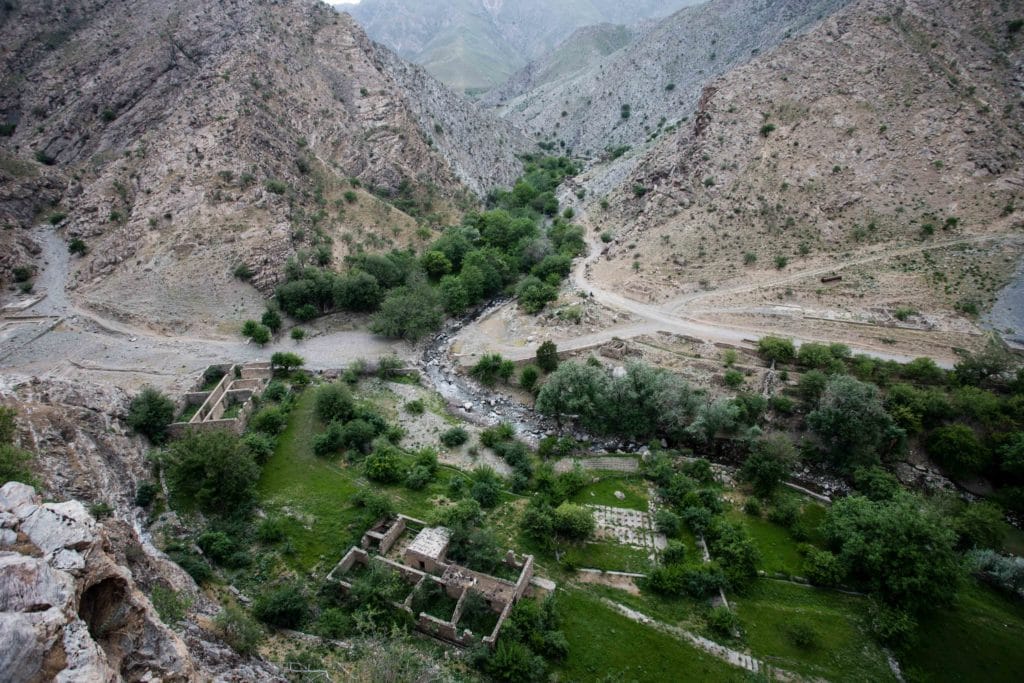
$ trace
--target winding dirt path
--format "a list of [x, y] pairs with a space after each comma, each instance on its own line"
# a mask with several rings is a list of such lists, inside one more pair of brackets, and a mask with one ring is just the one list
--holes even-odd
[[[616, 338], [625, 339], [664, 332], [731, 344], [751, 343], [770, 333], [763, 328], [711, 321], [700, 317], [725, 310], [698, 306], [701, 302], [729, 295], [755, 292], [839, 272], [845, 269], [938, 249], [962, 245], [1022, 241], [1018, 235], [988, 234], [924, 243], [900, 249], [880, 249], [872, 253], [778, 276], [764, 281], [740, 283], [712, 290], [688, 293], [671, 299], [659, 305], [647, 304], [601, 286], [590, 277], [589, 270], [603, 255], [603, 249], [584, 210], [577, 208], [580, 224], [583, 228], [589, 251], [587, 256], [576, 261], [569, 277], [571, 287], [588, 295], [599, 304], [642, 320], [556, 341], [562, 351], [575, 351], [599, 346]], [[500, 353], [514, 360], [528, 360], [536, 350], [508, 340], [486, 335], [481, 326], [491, 317], [503, 314], [516, 303], [510, 302], [504, 307], [494, 310], [463, 329], [459, 336], [465, 340], [483, 341], [490, 351]], [[850, 344], [850, 340], [835, 334], [797, 335], [794, 340], [797, 345], [809, 342], [840, 342], [849, 344], [853, 353], [906, 363], [921, 355], [895, 353], [882, 345]], [[951, 348], [947, 354], [931, 355], [939, 365], [949, 368], [958, 360]], [[763, 306], [729, 307], [729, 313], [757, 312]], [[776, 333], [794, 337], [781, 323]], [[463, 360], [468, 363], [473, 359], [467, 356]]]

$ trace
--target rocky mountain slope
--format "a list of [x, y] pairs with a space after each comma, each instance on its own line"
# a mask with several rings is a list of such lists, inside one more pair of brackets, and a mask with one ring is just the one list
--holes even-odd
[[552, 3], [539, 0], [362, 0], [358, 5], [339, 5], [338, 9], [352, 14], [366, 29], [370, 36], [395, 50], [400, 56], [422, 65], [438, 78], [459, 90], [485, 90], [501, 83], [514, 71], [551, 50], [578, 28], [602, 23], [631, 24], [645, 18], [665, 16], [680, 8], [702, 0], [641, 0], [625, 3], [608, 0], [571, 0]]
[[530, 74], [544, 74], [556, 68], [552, 62], [560, 57], [556, 54], [526, 68], [485, 99], [489, 105], [502, 107], [503, 114], [523, 129], [556, 142], [580, 155], [593, 157], [614, 146], [641, 144], [651, 136], [691, 116], [706, 82], [803, 32], [849, 0], [712, 0], [704, 4], [679, 11], [637, 35], [629, 45], [575, 72], [564, 71], [556, 78], [536, 78]]
[[[367, 194], [411, 193], [423, 221], [440, 223], [467, 194], [510, 183], [522, 170], [516, 154], [530, 149], [530, 143], [505, 124], [458, 99], [437, 82], [370, 41], [351, 19], [314, 0], [285, 0], [278, 2], [192, 0], [182, 3], [81, 0], [72, 3], [54, 1], [5, 3], [0, 12], [0, 123], [0, 172], [5, 180], [0, 214], [6, 226], [21, 227], [46, 219], [87, 243], [90, 252], [77, 266], [77, 285], [85, 299], [104, 303], [115, 315], [144, 323], [158, 318], [178, 330], [214, 324], [238, 300], [229, 283], [235, 266], [249, 265], [259, 288], [271, 287], [287, 257], [325, 245], [339, 258], [354, 247], [380, 248], [410, 240], [417, 221]], [[32, 254], [24, 234], [15, 229], [0, 232], [20, 260]]]
[[981, 338], [972, 316], [989, 305], [1021, 254], [1022, 154], [1024, 150], [1024, 55], [1020, 8], [994, 1], [860, 0], [798, 38], [711, 83], [704, 91], [694, 119], [641, 154], [633, 171], [590, 213], [596, 229], [613, 241], [593, 272], [604, 283], [646, 301], [672, 302], [703, 290], [700, 315], [757, 329], [771, 324], [796, 335], [809, 326], [848, 323], [889, 326], [890, 330], [849, 326], [845, 335], [864, 334], [888, 344], [913, 330], [953, 346], [976, 346]]

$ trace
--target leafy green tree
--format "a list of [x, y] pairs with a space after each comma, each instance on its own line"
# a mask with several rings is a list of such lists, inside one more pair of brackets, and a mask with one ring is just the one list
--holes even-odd
[[766, 336], [759, 340], [758, 345], [758, 352], [764, 359], [770, 362], [774, 361], [778, 363], [788, 363], [793, 361], [796, 355], [795, 347], [792, 340], [769, 336]]
[[271, 364], [273, 368], [281, 369], [283, 372], [288, 373], [292, 370], [305, 365], [305, 360], [297, 354], [289, 352], [275, 352], [271, 357]]
[[226, 432], [219, 431], [206, 433], [193, 433], [171, 444], [166, 453], [166, 460], [168, 484], [173, 494], [193, 499], [202, 511], [210, 513], [227, 514], [248, 509], [254, 501], [256, 482], [259, 476], [259, 468], [252, 454], [236, 436]]
[[333, 297], [334, 305], [344, 310], [359, 312], [371, 312], [377, 310], [384, 298], [384, 294], [378, 281], [372, 274], [359, 270], [353, 270], [346, 275], [337, 279], [333, 288]]
[[400, 455], [395, 448], [385, 443], [378, 443], [371, 454], [365, 459], [364, 465], [366, 476], [373, 481], [389, 484], [400, 482], [405, 475], [405, 468]]
[[789, 438], [783, 434], [773, 434], [762, 438], [755, 442], [749, 455], [740, 469], [741, 478], [751, 484], [756, 495], [765, 498], [769, 498], [790, 473], [797, 459], [795, 450]]
[[268, 406], [263, 408], [249, 419], [249, 428], [254, 432], [261, 433], [273, 437], [283, 432], [287, 426], [287, 417], [278, 406]]
[[439, 286], [439, 290], [441, 298], [445, 311], [452, 315], [460, 315], [465, 312], [472, 302], [470, 295], [461, 277], [448, 275], [442, 278]]
[[472, 477], [473, 481], [470, 490], [470, 497], [478, 503], [480, 507], [487, 508], [494, 507], [500, 501], [501, 491], [501, 478], [491, 467], [483, 466], [473, 471]]
[[995, 504], [983, 500], [964, 504], [954, 518], [953, 526], [959, 537], [958, 544], [961, 549], [1001, 549], [1009, 527], [1005, 521], [1003, 511]]
[[845, 375], [838, 375], [830, 379], [819, 401], [817, 409], [808, 415], [807, 423], [828, 451], [833, 462], [841, 467], [853, 467], [877, 463], [880, 448], [893, 448], [905, 435], [884, 408], [877, 386], [864, 383]]
[[536, 354], [536, 364], [546, 373], [551, 373], [555, 371], [559, 365], [558, 352], [556, 344], [550, 340], [542, 343], [538, 348]]
[[558, 296], [557, 288], [541, 280], [535, 276], [531, 275], [523, 279], [516, 290], [519, 304], [526, 313], [533, 314], [539, 313], [548, 303], [556, 300]]
[[585, 540], [593, 534], [596, 528], [593, 512], [589, 509], [579, 505], [563, 502], [553, 511], [553, 527], [555, 532], [561, 536], [570, 540], [581, 541]]
[[426, 253], [422, 258], [422, 263], [424, 271], [433, 278], [439, 278], [452, 272], [453, 266], [449, 258], [442, 251], [433, 250]]
[[314, 400], [316, 416], [323, 422], [328, 423], [338, 421], [344, 422], [349, 420], [354, 416], [355, 404], [350, 391], [345, 385], [339, 382], [326, 384], [317, 389]]
[[370, 327], [374, 333], [393, 338], [402, 338], [414, 342], [440, 327], [443, 319], [443, 311], [440, 297], [435, 290], [424, 283], [419, 283], [397, 288], [389, 292], [377, 313], [373, 316]]
[[536, 402], [536, 409], [543, 414], [554, 418], [560, 426], [564, 417], [572, 415], [580, 416], [585, 424], [591, 423], [597, 415], [602, 393], [608, 378], [601, 369], [574, 362], [567, 362], [560, 365], [556, 371], [551, 374], [541, 389]]
[[917, 497], [907, 493], [901, 493], [889, 500], [873, 501], [856, 495], [837, 500], [829, 511], [822, 528], [830, 546], [850, 579], [891, 606], [915, 614], [950, 603], [961, 577], [960, 561], [955, 551], [956, 535], [947, 520]]
[[155, 388], [147, 387], [131, 401], [126, 422], [132, 429], [145, 436], [153, 443], [162, 443], [166, 437], [167, 428], [173, 420], [175, 408], [174, 403]]
[[734, 402], [726, 399], [720, 399], [703, 405], [698, 412], [696, 418], [686, 430], [691, 437], [703, 443], [711, 443], [718, 435], [733, 432], [738, 425], [740, 410]]
[[926, 445], [928, 453], [953, 476], [959, 477], [968, 476], [979, 472], [985, 468], [989, 461], [989, 452], [971, 428], [962, 424], [951, 424], [936, 429], [929, 435]]

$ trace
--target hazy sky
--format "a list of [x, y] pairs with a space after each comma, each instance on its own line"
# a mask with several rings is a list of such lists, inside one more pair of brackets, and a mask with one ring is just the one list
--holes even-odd
[[329, 4], [335, 5], [348, 4], [358, 4], [361, 0], [328, 0]]

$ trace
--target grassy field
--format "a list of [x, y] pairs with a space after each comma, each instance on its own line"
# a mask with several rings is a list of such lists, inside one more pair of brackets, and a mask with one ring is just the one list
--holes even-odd
[[[868, 602], [863, 598], [762, 578], [744, 595], [730, 594], [729, 598], [739, 617], [744, 635], [743, 642], [755, 656], [774, 666], [810, 676], [820, 677], [832, 681], [884, 681], [893, 679], [883, 652], [862, 625]], [[793, 630], [803, 627], [813, 633], [817, 642], [812, 646], [799, 647], [793, 640]]]
[[995, 591], [972, 580], [962, 588], [953, 606], [932, 617], [922, 621], [917, 642], [913, 649], [899, 656], [901, 663], [914, 680], [937, 681], [943, 680], [1001, 682], [1020, 681], [1024, 670], [1024, 605], [1010, 600]]
[[788, 530], [765, 519], [748, 515], [740, 511], [733, 510], [726, 514], [728, 518], [743, 525], [749, 533], [761, 556], [760, 568], [768, 572], [780, 572], [790, 575], [801, 575], [803, 561], [797, 550], [797, 544], [792, 538]]
[[351, 498], [360, 488], [370, 486], [386, 494], [393, 500], [398, 511], [413, 517], [428, 518], [437, 507], [436, 503], [446, 490], [450, 478], [465, 475], [448, 468], [440, 468], [435, 480], [421, 491], [412, 491], [400, 486], [382, 486], [363, 479], [359, 466], [317, 457], [312, 450], [312, 437], [323, 429], [314, 414], [314, 392], [307, 391], [300, 395], [290, 416], [288, 428], [280, 437], [277, 450], [264, 468], [258, 487], [262, 507], [269, 513], [279, 513], [285, 521], [287, 535], [296, 550], [292, 560], [298, 568], [308, 571], [322, 562], [325, 569], [337, 562], [373, 520], [367, 520], [364, 512], [352, 505]]
[[[588, 485], [571, 500], [583, 504], [589, 504], [632, 509], [646, 512], [648, 508], [647, 486], [645, 481], [637, 477], [624, 477], [620, 474], [602, 474], [600, 481]], [[626, 497], [621, 501], [614, 495], [616, 491], [623, 493]]]
[[665, 633], [632, 621], [583, 591], [570, 589], [558, 591], [556, 602], [563, 629], [569, 643], [569, 655], [559, 668], [562, 682], [587, 682], [599, 680], [661, 683], [665, 681], [748, 681], [744, 672], [716, 659]]

